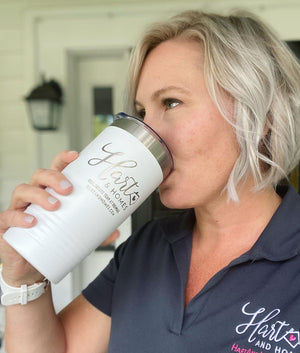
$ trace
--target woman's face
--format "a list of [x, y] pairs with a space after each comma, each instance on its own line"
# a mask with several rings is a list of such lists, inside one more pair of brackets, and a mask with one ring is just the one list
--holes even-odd
[[[174, 170], [159, 188], [161, 200], [168, 208], [187, 208], [200, 206], [217, 200], [227, 183], [229, 175], [238, 156], [239, 152], [235, 134], [231, 126], [221, 115], [209, 96], [204, 80], [203, 67], [203, 53], [201, 44], [195, 41], [180, 39], [172, 39], [162, 43], [150, 52], [143, 65], [138, 85], [136, 97], [136, 108], [138, 115], [162, 137], [171, 151], [174, 161]], [[231, 110], [231, 101], [226, 97], [228, 109]], [[222, 197], [226, 197], [226, 193]]]

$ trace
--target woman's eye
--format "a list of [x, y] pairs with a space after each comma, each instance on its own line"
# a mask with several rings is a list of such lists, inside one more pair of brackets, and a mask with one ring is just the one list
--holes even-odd
[[164, 100], [163, 101], [163, 105], [167, 108], [165, 109], [170, 109], [174, 108], [182, 102], [176, 99], [173, 99], [169, 98]]
[[138, 109], [140, 110], [136, 110], [136, 117], [141, 120], [143, 120], [145, 117], [145, 109]]

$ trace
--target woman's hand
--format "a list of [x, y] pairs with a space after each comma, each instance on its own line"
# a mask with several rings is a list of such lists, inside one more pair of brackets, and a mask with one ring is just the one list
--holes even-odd
[[0, 256], [3, 266], [3, 276], [6, 282], [13, 286], [19, 286], [23, 284], [31, 284], [43, 278], [44, 277], [23, 258], [3, 239], [3, 235], [9, 227], [18, 227], [29, 228], [35, 225], [37, 221], [34, 216], [26, 213], [26, 207], [32, 203], [34, 203], [49, 211], [54, 211], [59, 208], [60, 202], [45, 190], [46, 186], [54, 189], [58, 194], [67, 195], [72, 192], [72, 185], [61, 172], [67, 165], [78, 157], [78, 153], [71, 151], [63, 151], [56, 156], [51, 164], [50, 169], [40, 169], [35, 172], [30, 180], [29, 184], [22, 184], [16, 187], [12, 195], [11, 201], [10, 205], [6, 211], [0, 213]]
[[[26, 212], [26, 208], [32, 203], [36, 204], [49, 211], [54, 211], [59, 208], [60, 202], [44, 189], [49, 186], [59, 194], [63, 195], [67, 195], [71, 193], [73, 188], [70, 182], [61, 172], [66, 166], [78, 157], [78, 153], [73, 151], [63, 151], [54, 158], [49, 169], [39, 169], [33, 175], [29, 183], [17, 186], [12, 195], [11, 202], [9, 208], [0, 214], [0, 257], [3, 267], [3, 277], [8, 284], [18, 287], [23, 284], [31, 284], [44, 278], [34, 267], [33, 267], [17, 252], [3, 239], [3, 235], [9, 227], [16, 227], [29, 228], [33, 226], [37, 223], [37, 219]], [[116, 229], [100, 246], [105, 246], [115, 241], [119, 236], [120, 232]]]

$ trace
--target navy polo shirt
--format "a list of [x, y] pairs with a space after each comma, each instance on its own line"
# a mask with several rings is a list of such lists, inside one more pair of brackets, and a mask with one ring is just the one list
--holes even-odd
[[247, 353], [300, 353], [300, 197], [293, 188], [289, 187], [280, 206], [254, 246], [215, 275], [193, 299], [184, 308], [184, 297], [190, 262], [192, 230], [194, 223], [194, 214], [192, 210], [184, 212], [182, 216], [174, 216], [161, 220], [150, 222], [132, 236], [116, 250], [114, 257], [104, 271], [83, 291], [83, 295], [97, 308], [112, 318], [111, 336], [108, 353], [228, 353], [232, 352]]

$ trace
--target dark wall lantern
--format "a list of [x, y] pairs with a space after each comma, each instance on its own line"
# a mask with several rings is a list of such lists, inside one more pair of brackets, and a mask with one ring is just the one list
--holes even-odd
[[62, 100], [63, 93], [61, 88], [57, 81], [51, 80], [47, 82], [43, 80], [42, 84], [33, 89], [29, 95], [25, 99], [27, 102], [28, 110], [31, 122], [34, 129], [39, 130], [57, 130], [60, 120]]

